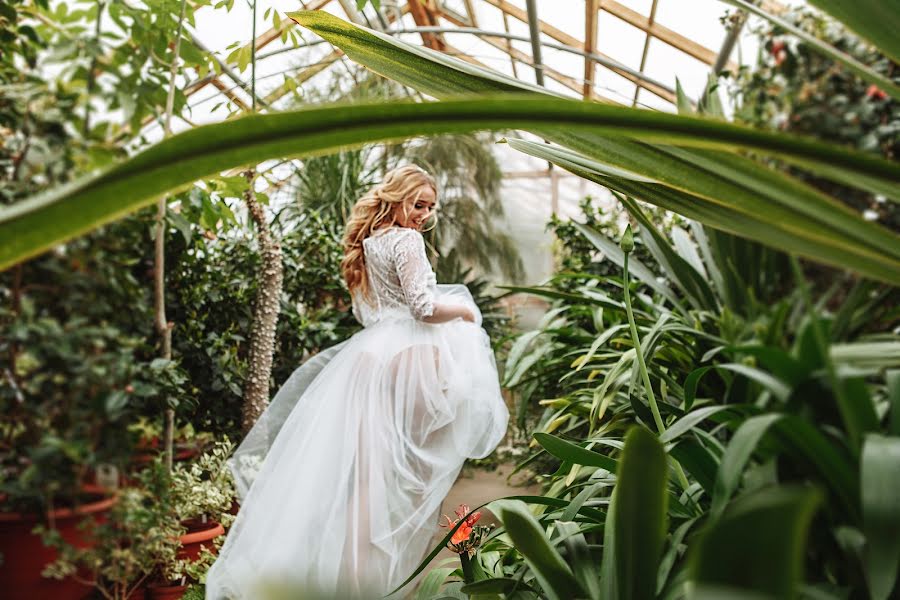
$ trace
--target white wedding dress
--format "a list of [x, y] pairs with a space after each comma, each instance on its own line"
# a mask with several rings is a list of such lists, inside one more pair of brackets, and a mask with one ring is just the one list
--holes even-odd
[[[380, 598], [406, 580], [429, 551], [438, 526], [441, 504], [467, 458], [482, 458], [491, 453], [506, 433], [509, 414], [500, 392], [494, 356], [478, 310], [465, 285], [436, 285], [421, 233], [410, 228], [391, 227], [377, 231], [363, 242], [371, 300], [354, 299], [353, 312], [365, 328], [349, 339], [319, 353], [294, 372], [229, 460], [241, 502], [240, 511], [206, 580], [206, 599], [256, 600], [266, 598], [266, 589], [317, 590], [333, 597]], [[458, 319], [437, 325], [421, 321], [433, 312], [435, 303], [463, 303], [477, 316], [474, 324]], [[412, 589], [412, 583], [392, 597], [403, 597]]]

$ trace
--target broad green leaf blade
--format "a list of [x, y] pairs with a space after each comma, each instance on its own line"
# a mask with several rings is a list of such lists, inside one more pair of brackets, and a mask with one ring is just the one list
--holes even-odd
[[565, 536], [563, 543], [567, 551], [567, 562], [572, 569], [574, 575], [583, 589], [587, 591], [587, 597], [593, 600], [601, 600], [600, 578], [596, 563], [592, 555], [584, 534], [579, 531], [578, 523], [560, 520], [555, 522], [560, 535]]
[[679, 437], [692, 429], [701, 422], [714, 415], [721, 412], [735, 410], [742, 407], [732, 405], [719, 405], [700, 408], [687, 414], [671, 425], [664, 433], [660, 435], [660, 442], [667, 443], [673, 441]]
[[[466, 63], [442, 53], [403, 42], [384, 34], [353, 25], [321, 11], [291, 13], [293, 19], [342, 49], [353, 60], [380, 74], [438, 98], [448, 98], [456, 94], [490, 90], [503, 91], [515, 90], [550, 95], [545, 89], [521, 82], [505, 75]], [[580, 145], [602, 148], [610, 160], [606, 162], [632, 172], [653, 174], [645, 169], [635, 169], [633, 161], [650, 149], [638, 146], [629, 140], [613, 139], [588, 132], [571, 130], [565, 131], [532, 131], [546, 139], [553, 140], [589, 156]], [[825, 172], [842, 171], [840, 180], [867, 189], [875, 189], [889, 197], [900, 200], [900, 187], [895, 179], [887, 177], [871, 178], [858, 174], [854, 178], [840, 161], [822, 162], [811, 166], [807, 160], [787, 153], [782, 158]], [[689, 163], [679, 174], [681, 180], [690, 185], [695, 180]], [[743, 158], [748, 169], [761, 169], [760, 165]], [[651, 165], [658, 159], [648, 155]], [[620, 164], [615, 161], [626, 159], [630, 161]]]
[[[248, 115], [231, 121], [198, 127], [169, 138], [130, 159], [101, 172], [0, 210], [0, 268], [6, 267], [152, 202], [157, 196], [181, 188], [221, 170], [256, 163], [270, 158], [322, 154], [344, 147], [416, 136], [496, 128], [574, 125], [622, 132], [665, 131], [679, 139], [710, 140], [709, 126], [718, 129], [720, 139], [752, 137], [768, 140], [766, 145], [783, 144], [782, 138], [725, 125], [694, 119], [689, 124], [674, 116], [570, 100], [520, 96], [471, 99], [431, 103], [354, 104], [263, 115]], [[882, 170], [879, 164], [861, 160], [860, 168]], [[803, 140], [800, 146], [819, 152]]]
[[[834, 210], [821, 205], [816, 217], [806, 209], [801, 212], [793, 201], [787, 206], [771, 202], [768, 196], [747, 194], [746, 189], [732, 189], [726, 179], [715, 182], [715, 188], [721, 190], [723, 197], [729, 197], [736, 202], [708, 201], [711, 196], [699, 197], [662, 185], [645, 184], [631, 180], [611, 178], [603, 175], [599, 171], [581, 168], [558, 154], [555, 146], [511, 139], [510, 145], [520, 151], [552, 162], [586, 179], [696, 220], [726, 232], [759, 241], [779, 249], [800, 254], [827, 263], [852, 269], [877, 280], [892, 281], [900, 276], [897, 253], [900, 247], [895, 235], [877, 226], [871, 228], [855, 215], [846, 214], [846, 207]], [[876, 238], [890, 246], [891, 250], [877, 251], [870, 243]], [[779, 191], [767, 182], [764, 189], [783, 198], [792, 197]], [[864, 228], [872, 237], [865, 241]], [[672, 165], [677, 171], [683, 167]], [[734, 170], [735, 177], [741, 172]]]
[[523, 502], [515, 501], [497, 501], [491, 506], [496, 508], [496, 514], [503, 524], [516, 549], [521, 553], [542, 587], [545, 594], [551, 599], [562, 600], [575, 597], [583, 597], [584, 593], [571, 571], [557, 551], [548, 541], [544, 531]]
[[582, 465], [599, 467], [615, 473], [618, 466], [617, 461], [599, 453], [591, 451], [552, 435], [538, 432], [533, 434], [538, 443], [551, 454], [563, 460]]
[[606, 525], [607, 533], [602, 562], [603, 598], [651, 599], [655, 597], [656, 580], [665, 534], [667, 497], [666, 488], [668, 466], [665, 452], [654, 434], [643, 427], [635, 426], [627, 434], [613, 499]]
[[806, 488], [779, 487], [765, 489], [745, 495], [731, 503], [721, 519], [712, 522], [692, 545], [689, 556], [691, 578], [703, 596], [703, 588], [714, 587], [756, 593], [768, 597], [782, 599], [794, 598], [802, 582], [805, 551], [809, 526], [822, 497], [818, 490]]
[[416, 591], [416, 600], [428, 600], [434, 597], [439, 591], [441, 587], [450, 575], [458, 567], [440, 567], [432, 570], [424, 577]]
[[900, 436], [900, 370], [889, 370], [886, 375], [888, 393], [889, 407], [890, 412], [887, 433], [893, 436]]
[[[896, 61], [900, 60], [897, 38], [898, 24], [896, 5], [892, 6], [880, 0], [866, 0], [864, 8], [858, 1], [850, 2], [838, 0], [812, 0], [812, 3], [829, 12], [833, 11], [840, 21], [849, 18], [846, 23], [860, 32], [863, 36], [874, 35], [872, 40], [882, 44], [881, 49]], [[900, 98], [900, 88], [888, 79], [855, 59], [782, 19], [761, 9], [746, 0], [722, 0], [770, 22], [788, 31], [822, 54], [845, 66], [866, 82], [876, 85], [896, 99]], [[873, 23], [877, 19], [882, 21], [877, 24]], [[873, 10], [875, 6], [882, 6], [877, 10]]]
[[865, 437], [861, 459], [861, 493], [864, 531], [866, 540], [864, 559], [870, 594], [874, 600], [885, 600], [893, 596], [892, 591], [897, 585], [898, 572], [900, 572], [900, 437], [889, 437], [876, 434], [870, 434]]
[[478, 594], [498, 594], [496, 593], [510, 594], [516, 591], [527, 591], [537, 594], [538, 592], [527, 584], [514, 578], [492, 578], [465, 585], [460, 589], [463, 593], [471, 595]]

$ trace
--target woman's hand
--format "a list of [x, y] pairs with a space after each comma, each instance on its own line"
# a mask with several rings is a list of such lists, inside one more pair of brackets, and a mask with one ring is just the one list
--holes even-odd
[[421, 319], [425, 322], [434, 324], [447, 322], [455, 319], [460, 318], [468, 322], [475, 323], [475, 318], [474, 313], [468, 308], [464, 306], [455, 304], [446, 304], [436, 303], [432, 315]]

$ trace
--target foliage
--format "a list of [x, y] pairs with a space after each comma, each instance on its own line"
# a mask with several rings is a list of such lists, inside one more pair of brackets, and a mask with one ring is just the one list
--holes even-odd
[[[781, 28], [765, 23], [753, 31], [760, 41], [760, 55], [756, 67], [743, 67], [729, 88], [739, 106], [735, 119], [755, 126], [812, 136], [819, 139], [896, 159], [900, 150], [900, 103], [873, 84], [868, 83], [821, 54], [801, 40], [795, 40]], [[897, 65], [871, 45], [820, 14], [803, 8], [791, 8], [781, 18], [804, 31], [851, 55], [888, 78], [896, 71]], [[900, 229], [900, 214], [894, 204], [882, 197], [794, 170], [794, 174], [809, 181], [817, 187], [838, 198], [895, 230]]]
[[179, 521], [215, 521], [229, 527], [234, 517], [228, 512], [232, 507], [235, 496], [234, 484], [230, 472], [225, 462], [235, 446], [226, 437], [216, 443], [195, 460], [174, 464], [171, 476], [171, 500], [174, 513]]
[[[2, 308], [3, 335], [0, 350], [9, 360], [0, 389], [0, 402], [5, 416], [2, 439], [3, 491], [8, 494], [5, 508], [36, 510], [53, 503], [75, 498], [94, 467], [103, 462], [124, 466], [133, 446], [124, 425], [140, 411], [145, 411], [183, 393], [185, 375], [175, 362], [149, 358], [143, 339], [116, 325], [96, 318], [95, 290], [77, 285], [89, 282], [88, 272], [75, 270], [66, 277], [61, 275], [49, 289], [25, 284], [13, 289], [14, 309]], [[57, 294], [60, 288], [71, 292], [60, 302], [41, 302], [45, 295]], [[30, 266], [37, 270], [62, 262], [48, 258]], [[79, 294], [84, 303], [74, 308], [66, 306], [67, 302], [78, 304]], [[113, 293], [104, 300], [114, 301]]]
[[178, 537], [185, 531], [172, 516], [168, 476], [162, 463], [158, 461], [141, 472], [135, 484], [117, 491], [117, 500], [104, 522], [86, 518], [81, 526], [94, 544], [84, 548], [75, 547], [63, 540], [57, 529], [39, 525], [45, 544], [58, 548], [59, 558], [44, 569], [44, 576], [57, 578], [72, 577], [81, 578], [80, 572], [87, 571], [92, 578], [85, 583], [93, 584], [108, 600], [124, 600], [156, 571], [160, 564], [174, 561], [180, 544]]
[[[609, 275], [615, 274], [617, 268], [611, 262], [597, 259], [597, 248], [579, 230], [574, 221], [553, 214], [545, 228], [553, 233], [554, 241], [554, 260], [557, 273]], [[621, 210], [612, 209], [606, 212], [591, 196], [586, 196], [579, 203], [580, 214], [578, 222], [590, 229], [609, 237], [613, 237], [618, 233]], [[646, 263], [650, 255], [638, 236], [635, 241], [637, 245], [634, 251], [637, 259]], [[661, 224], [664, 218], [663, 211], [658, 211], [654, 216], [654, 222]], [[555, 283], [562, 290], [566, 289], [566, 279], [558, 278]]]

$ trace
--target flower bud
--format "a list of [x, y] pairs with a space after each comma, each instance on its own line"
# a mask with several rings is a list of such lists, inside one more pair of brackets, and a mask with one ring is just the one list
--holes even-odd
[[634, 242], [632, 230], [630, 224], [628, 224], [624, 233], [620, 241], [620, 247], [625, 253], [629, 253], [633, 251], [634, 247]]

